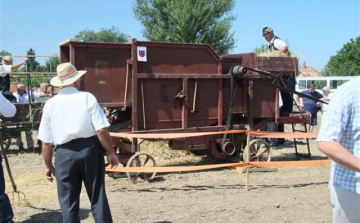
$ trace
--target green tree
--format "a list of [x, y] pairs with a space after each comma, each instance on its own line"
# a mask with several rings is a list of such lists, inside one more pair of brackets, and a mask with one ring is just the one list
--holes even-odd
[[55, 55], [53, 56], [55, 57], [50, 57], [50, 58], [45, 60], [45, 65], [43, 69], [46, 72], [56, 72], [56, 69], [59, 64], [60, 64], [60, 60], [59, 56]]
[[144, 26], [143, 34], [145, 38], [151, 41], [165, 41], [187, 43], [205, 43], [210, 45], [218, 55], [226, 54], [235, 47], [234, 33], [230, 33], [231, 24], [236, 19], [230, 12], [233, 8], [235, 4], [235, 0], [151, 0], [135, 0], [133, 11], [135, 16]]
[[130, 36], [121, 32], [118, 27], [112, 26], [112, 27], [108, 29], [104, 28], [97, 32], [87, 29], [84, 30], [79, 32], [74, 38], [80, 41], [87, 42], [105, 42], [118, 43], [122, 43], [128, 41], [130, 38]]
[[257, 54], [267, 53], [268, 51], [268, 45], [264, 44], [263, 43], [260, 47], [256, 47], [253, 51]]
[[360, 36], [355, 39], [350, 39], [350, 41], [343, 46], [337, 53], [336, 55], [332, 56], [331, 56], [329, 61], [325, 67], [323, 72], [324, 76], [359, 76], [360, 74]]
[[[28, 57], [27, 64], [28, 68], [28, 72], [38, 72], [42, 71], [42, 67], [38, 61], [37, 62], [36, 57]], [[36, 55], [35, 50], [34, 51], [31, 47], [27, 52], [26, 56], [27, 55], [35, 56]], [[26, 65], [21, 68], [22, 73], [26, 71]]]
[[[60, 64], [60, 59], [57, 55], [53, 55], [56, 57], [50, 57], [50, 58], [45, 60], [45, 65], [43, 66], [41, 66], [41, 71], [44, 72], [54, 72], [54, 76], [55, 74], [57, 66]], [[46, 82], [44, 83], [49, 83], [51, 78], [50, 75], [46, 76], [40, 75], [41, 76], [32, 75], [31, 82], [32, 86], [40, 85], [41, 83]]]

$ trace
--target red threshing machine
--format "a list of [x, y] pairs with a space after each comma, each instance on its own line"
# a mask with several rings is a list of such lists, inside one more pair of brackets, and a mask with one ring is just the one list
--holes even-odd
[[[256, 130], [269, 121], [276, 121], [279, 113], [278, 98], [278, 88], [271, 86], [275, 79], [257, 72], [248, 71], [246, 77], [263, 80], [260, 82], [237, 79], [232, 80], [228, 74], [231, 67], [235, 64], [282, 75], [296, 75], [298, 70], [298, 62], [296, 58], [284, 57], [259, 57], [252, 53], [218, 56], [209, 45], [161, 42], [146, 42], [133, 39], [129, 42], [120, 44], [114, 43], [98, 43], [80, 42], [69, 40], [60, 44], [60, 54], [61, 62], [71, 62], [80, 70], [88, 70], [82, 82], [82, 89], [94, 94], [101, 106], [117, 113], [117, 132], [173, 133], [218, 131], [226, 129], [226, 123], [232, 98], [234, 98], [232, 106], [232, 129], [245, 129]], [[216, 158], [222, 158], [240, 153], [242, 145], [246, 138], [243, 133], [233, 137], [228, 136], [226, 140], [222, 140], [222, 135], [213, 135], [189, 138], [173, 139], [169, 141], [169, 146], [174, 149], [189, 150], [194, 153], [206, 155]], [[137, 139], [129, 140], [112, 138], [120, 150], [120, 156], [123, 163], [129, 162], [129, 157], [140, 151]]]

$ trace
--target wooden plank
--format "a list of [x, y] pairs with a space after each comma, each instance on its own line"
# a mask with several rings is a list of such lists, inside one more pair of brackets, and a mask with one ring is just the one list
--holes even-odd
[[290, 167], [300, 167], [319, 166], [329, 166], [331, 162], [332, 161], [328, 159], [326, 160], [321, 160], [301, 161], [288, 161], [268, 162], [251, 162], [250, 165], [254, 167], [261, 168], [271, 168]]

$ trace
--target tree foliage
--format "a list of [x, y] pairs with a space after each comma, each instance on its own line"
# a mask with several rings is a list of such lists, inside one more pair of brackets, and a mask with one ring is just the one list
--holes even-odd
[[360, 36], [355, 39], [350, 39], [350, 41], [343, 46], [337, 53], [335, 56], [331, 56], [329, 61], [325, 67], [325, 68], [323, 72], [325, 76], [359, 76], [360, 74]]
[[[28, 57], [27, 63], [28, 69], [27, 71], [26, 69], [26, 65], [21, 68], [21, 71], [24, 72], [26, 71], [31, 72], [40, 72], [42, 71], [42, 67], [38, 61], [37, 62], [36, 57]], [[31, 55], [34, 56], [36, 55], [35, 50], [34, 51], [31, 47], [27, 52], [26, 56], [27, 55]]]
[[260, 47], [256, 47], [253, 51], [257, 54], [267, 53], [268, 51], [268, 45], [264, 44], [263, 43]]
[[98, 32], [96, 32], [92, 30], [86, 29], [79, 32], [74, 38], [80, 41], [87, 42], [101, 42], [118, 43], [122, 43], [128, 41], [130, 38], [130, 36], [120, 31], [118, 27], [112, 26], [111, 28], [107, 29], [108, 28], [103, 28]]
[[53, 55], [56, 57], [50, 57], [50, 58], [45, 60], [45, 67], [44, 65], [43, 71], [48, 72], [56, 72], [56, 69], [57, 67], [60, 63], [60, 57], [56, 55]]
[[187, 43], [205, 43], [210, 45], [219, 55], [228, 53], [235, 46], [234, 33], [230, 33], [231, 24], [236, 19], [230, 12], [233, 8], [235, 4], [235, 0], [135, 0], [133, 11], [136, 17], [144, 26], [143, 34], [145, 38], [151, 41], [165, 41]]

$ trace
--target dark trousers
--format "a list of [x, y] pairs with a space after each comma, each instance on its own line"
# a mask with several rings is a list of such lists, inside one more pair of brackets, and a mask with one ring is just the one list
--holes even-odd
[[[280, 116], [289, 116], [289, 115], [293, 110], [293, 97], [291, 93], [291, 95], [287, 92], [281, 92], [281, 96], [283, 101], [283, 105], [280, 109]], [[284, 123], [279, 123], [278, 126], [278, 132], [284, 132]], [[279, 138], [278, 140], [278, 144], [284, 144], [285, 140], [284, 138]]]
[[8, 197], [5, 193], [5, 186], [4, 173], [2, 165], [2, 157], [0, 154], [0, 223], [13, 223], [12, 219], [13, 217], [13, 213], [12, 209], [11, 204]]
[[[276, 126], [275, 122], [269, 122], [267, 123], [259, 129], [262, 131], [267, 131], [276, 132], [277, 130], [277, 124]], [[269, 142], [271, 147], [277, 145], [277, 139], [275, 138], [270, 138], [265, 140]]]
[[59, 202], [62, 210], [63, 222], [68, 223], [79, 223], [79, 198], [83, 181], [91, 204], [91, 209], [95, 222], [100, 223], [113, 223], [105, 189], [105, 184], [104, 180], [105, 174], [105, 165], [103, 155], [103, 149], [97, 137], [90, 137], [90, 138], [75, 139], [63, 145], [59, 145], [55, 157], [55, 173], [57, 184]]

